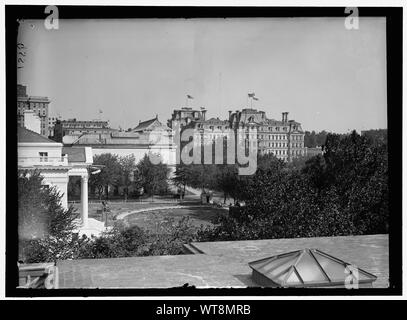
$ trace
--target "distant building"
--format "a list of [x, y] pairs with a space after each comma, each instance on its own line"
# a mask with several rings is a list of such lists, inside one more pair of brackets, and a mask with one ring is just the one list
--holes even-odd
[[229, 116], [227, 120], [222, 120], [218, 118], [205, 119], [206, 109], [197, 110], [191, 107], [185, 107], [173, 111], [172, 118], [167, 122], [174, 128], [176, 124], [180, 124], [180, 130], [190, 128], [195, 129], [195, 134], [194, 139], [200, 138], [202, 143], [211, 143], [216, 139], [220, 137], [226, 137], [232, 132], [235, 134], [240, 130], [247, 133], [245, 145], [248, 145], [248, 134], [249, 130], [255, 130], [257, 137], [257, 146], [259, 154], [274, 154], [277, 158], [288, 161], [296, 157], [305, 156], [306, 150], [304, 146], [304, 132], [302, 129], [301, 124], [293, 120], [288, 120], [288, 112], [282, 112], [282, 120], [268, 119], [264, 111], [248, 108], [234, 111], [229, 111]]
[[145, 154], [159, 154], [163, 162], [173, 168], [176, 160], [176, 147], [173, 141], [173, 136], [172, 131], [169, 127], [161, 123], [157, 117], [140, 123], [130, 131], [125, 132], [112, 130], [102, 133], [94, 132], [84, 133], [80, 136], [76, 135], [64, 135], [63, 142], [65, 146], [85, 146], [92, 147], [94, 156], [105, 153], [115, 154], [121, 156], [134, 155], [137, 162], [143, 158]]
[[24, 127], [24, 112], [27, 110], [31, 110], [38, 115], [41, 121], [41, 135], [48, 137], [48, 129], [49, 123], [48, 119], [49, 107], [50, 100], [46, 97], [40, 96], [28, 96], [26, 90], [26, 86], [18, 84], [17, 87], [17, 122], [18, 126]]
[[258, 152], [261, 154], [272, 154], [285, 161], [289, 161], [293, 158], [305, 155], [304, 138], [304, 132], [302, 129], [301, 124], [293, 120], [288, 120], [288, 112], [283, 112], [281, 120], [270, 119], [266, 117], [265, 112], [250, 108], [246, 108], [235, 112], [229, 111], [229, 122], [231, 123], [231, 127], [235, 130], [239, 129], [244, 130], [249, 128], [257, 130]]
[[172, 116], [170, 120], [168, 120], [168, 127], [174, 129], [177, 124], [182, 128], [192, 123], [192, 122], [201, 121], [205, 121], [206, 113], [206, 111], [203, 107], [199, 110], [195, 109], [191, 107], [181, 107], [181, 109], [175, 109], [172, 114]]
[[131, 130], [131, 132], [139, 134], [141, 139], [148, 141], [150, 143], [171, 144], [173, 141], [173, 130], [158, 120], [158, 115], [154, 118], [143, 122], [139, 122], [138, 126]]
[[48, 136], [49, 138], [53, 138], [55, 133], [54, 132], [55, 124], [58, 122], [56, 121], [61, 121], [61, 117], [59, 116], [53, 116], [49, 115], [48, 120]]
[[116, 130], [110, 128], [108, 121], [96, 120], [92, 120], [86, 121], [74, 119], [62, 120], [56, 120], [54, 126], [54, 141], [62, 142], [64, 136], [76, 136], [78, 137], [84, 134], [90, 133], [95, 134], [104, 134], [109, 133]]
[[[221, 138], [227, 137], [233, 131], [228, 120], [222, 120], [218, 118], [211, 118], [207, 120], [199, 120], [192, 123], [191, 125], [196, 131], [198, 136], [203, 143], [213, 143], [216, 139]], [[194, 139], [198, 137], [195, 135]]]

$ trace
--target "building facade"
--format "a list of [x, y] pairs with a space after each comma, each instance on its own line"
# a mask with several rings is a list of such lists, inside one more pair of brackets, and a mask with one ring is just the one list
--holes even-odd
[[168, 120], [168, 127], [172, 129], [173, 129], [178, 125], [182, 128], [193, 123], [197, 121], [205, 121], [206, 115], [206, 111], [203, 107], [198, 110], [198, 109], [191, 107], [182, 107], [179, 109], [175, 109], [172, 114], [171, 119]]
[[104, 134], [109, 133], [116, 130], [111, 129], [109, 125], [109, 121], [95, 120], [84, 121], [73, 118], [74, 119], [62, 120], [56, 119], [54, 126], [54, 141], [62, 142], [64, 136], [76, 136], [78, 137], [84, 134], [92, 133], [93, 134]]
[[26, 86], [21, 85], [17, 84], [17, 123], [19, 127], [24, 127], [24, 113], [26, 110], [30, 110], [34, 112], [40, 118], [41, 122], [41, 133], [44, 137], [48, 137], [49, 129], [49, 122], [48, 118], [49, 112], [49, 105], [51, 101], [47, 97], [39, 96], [28, 96], [26, 90]]
[[79, 234], [96, 235], [105, 230], [104, 224], [88, 217], [88, 189], [89, 169], [93, 170], [97, 169], [92, 166], [93, 160], [92, 149], [85, 147], [65, 147], [60, 143], [51, 140], [24, 127], [18, 127], [18, 172], [38, 170], [43, 179], [42, 183], [44, 187], [54, 187], [61, 193], [61, 204], [66, 210], [68, 207], [68, 184], [70, 176], [77, 176], [81, 177], [81, 218], [78, 222], [78, 230]]
[[216, 139], [220, 137], [228, 137], [232, 132], [235, 136], [239, 132], [245, 134], [245, 146], [248, 147], [249, 141], [249, 135], [256, 140], [251, 143], [255, 143], [259, 154], [272, 154], [284, 161], [291, 161], [292, 158], [306, 156], [306, 149], [304, 145], [304, 137], [305, 133], [302, 129], [301, 124], [293, 120], [288, 120], [288, 112], [283, 112], [281, 120], [269, 119], [264, 111], [248, 108], [229, 112], [228, 120], [223, 120], [216, 118], [205, 119], [206, 109], [197, 110], [191, 107], [185, 107], [180, 109], [174, 110], [172, 117], [168, 122], [174, 129], [178, 123], [181, 130], [188, 128], [195, 129], [194, 139], [198, 139], [202, 143], [211, 143]]
[[54, 133], [55, 125], [57, 122], [62, 120], [60, 116], [57, 116], [49, 115], [48, 120], [48, 136], [49, 138], [53, 138], [54, 137]]
[[117, 131], [110, 130], [109, 132], [101, 133], [94, 132], [84, 133], [80, 136], [74, 135], [64, 135], [63, 142], [65, 146], [87, 146], [92, 148], [94, 155], [99, 155], [105, 153], [115, 154], [119, 156], [123, 156], [134, 155], [136, 163], [146, 155], [153, 154], [159, 155], [163, 163], [167, 164], [172, 170], [175, 168], [176, 156], [176, 146], [173, 141], [173, 134], [171, 129], [167, 126], [159, 121], [158, 117], [140, 123], [130, 131]]
[[249, 128], [257, 132], [257, 138], [258, 152], [263, 155], [266, 154], [273, 154], [278, 158], [285, 161], [291, 161], [292, 158], [304, 156], [306, 155], [306, 150], [304, 144], [304, 138], [305, 134], [302, 129], [301, 124], [293, 120], [288, 120], [288, 112], [283, 112], [281, 120], [270, 119], [266, 117], [265, 112], [250, 108], [246, 108], [235, 112], [229, 111], [229, 121], [232, 127], [235, 131], [239, 129], [244, 130]]

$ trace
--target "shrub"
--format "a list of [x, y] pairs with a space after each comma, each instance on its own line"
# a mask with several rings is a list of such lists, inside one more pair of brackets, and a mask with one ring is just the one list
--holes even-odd
[[100, 237], [89, 239], [81, 248], [78, 254], [78, 258], [112, 258], [138, 256], [163, 255], [183, 254], [183, 244], [196, 240], [197, 229], [191, 226], [188, 218], [182, 218], [179, 222], [175, 223], [173, 219], [167, 221], [162, 223], [156, 233], [152, 233], [142, 228], [135, 226], [128, 227], [124, 224], [118, 224], [110, 231], [103, 233]]
[[189, 243], [198, 239], [197, 233], [198, 229], [190, 224], [189, 217], [184, 217], [176, 223], [171, 219], [161, 225], [161, 230], [157, 233], [152, 235], [150, 240], [149, 255], [175, 255], [183, 253], [183, 244]]

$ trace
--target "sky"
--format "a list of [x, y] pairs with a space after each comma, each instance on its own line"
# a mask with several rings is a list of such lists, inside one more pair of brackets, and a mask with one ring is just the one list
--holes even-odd
[[27, 47], [24, 67], [18, 70], [18, 82], [26, 86], [29, 95], [50, 97], [50, 115], [60, 115], [62, 119], [75, 118], [83, 120], [101, 119], [108, 120], [113, 128], [133, 128], [141, 121], [157, 117], [164, 123], [171, 117], [172, 110], [186, 105], [186, 94], [193, 96], [187, 105], [207, 109], [207, 117], [228, 118], [228, 111], [250, 107], [247, 95], [253, 91], [258, 99], [251, 107], [265, 111], [268, 118], [281, 120], [281, 112], [289, 112], [289, 118], [300, 122], [304, 130], [328, 131], [341, 133], [356, 130], [387, 128], [386, 75], [386, 39], [385, 18], [360, 18], [358, 31], [345, 29], [343, 18], [242, 18], [236, 19], [145, 19], [123, 20], [59, 20], [59, 30], [47, 30], [42, 20], [22, 21], [18, 38]]

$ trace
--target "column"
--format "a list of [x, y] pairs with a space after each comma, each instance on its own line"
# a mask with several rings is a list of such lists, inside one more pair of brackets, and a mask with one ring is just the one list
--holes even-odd
[[88, 176], [82, 176], [81, 179], [81, 210], [82, 208], [81, 215], [82, 223], [83, 227], [87, 227], [88, 225]]

